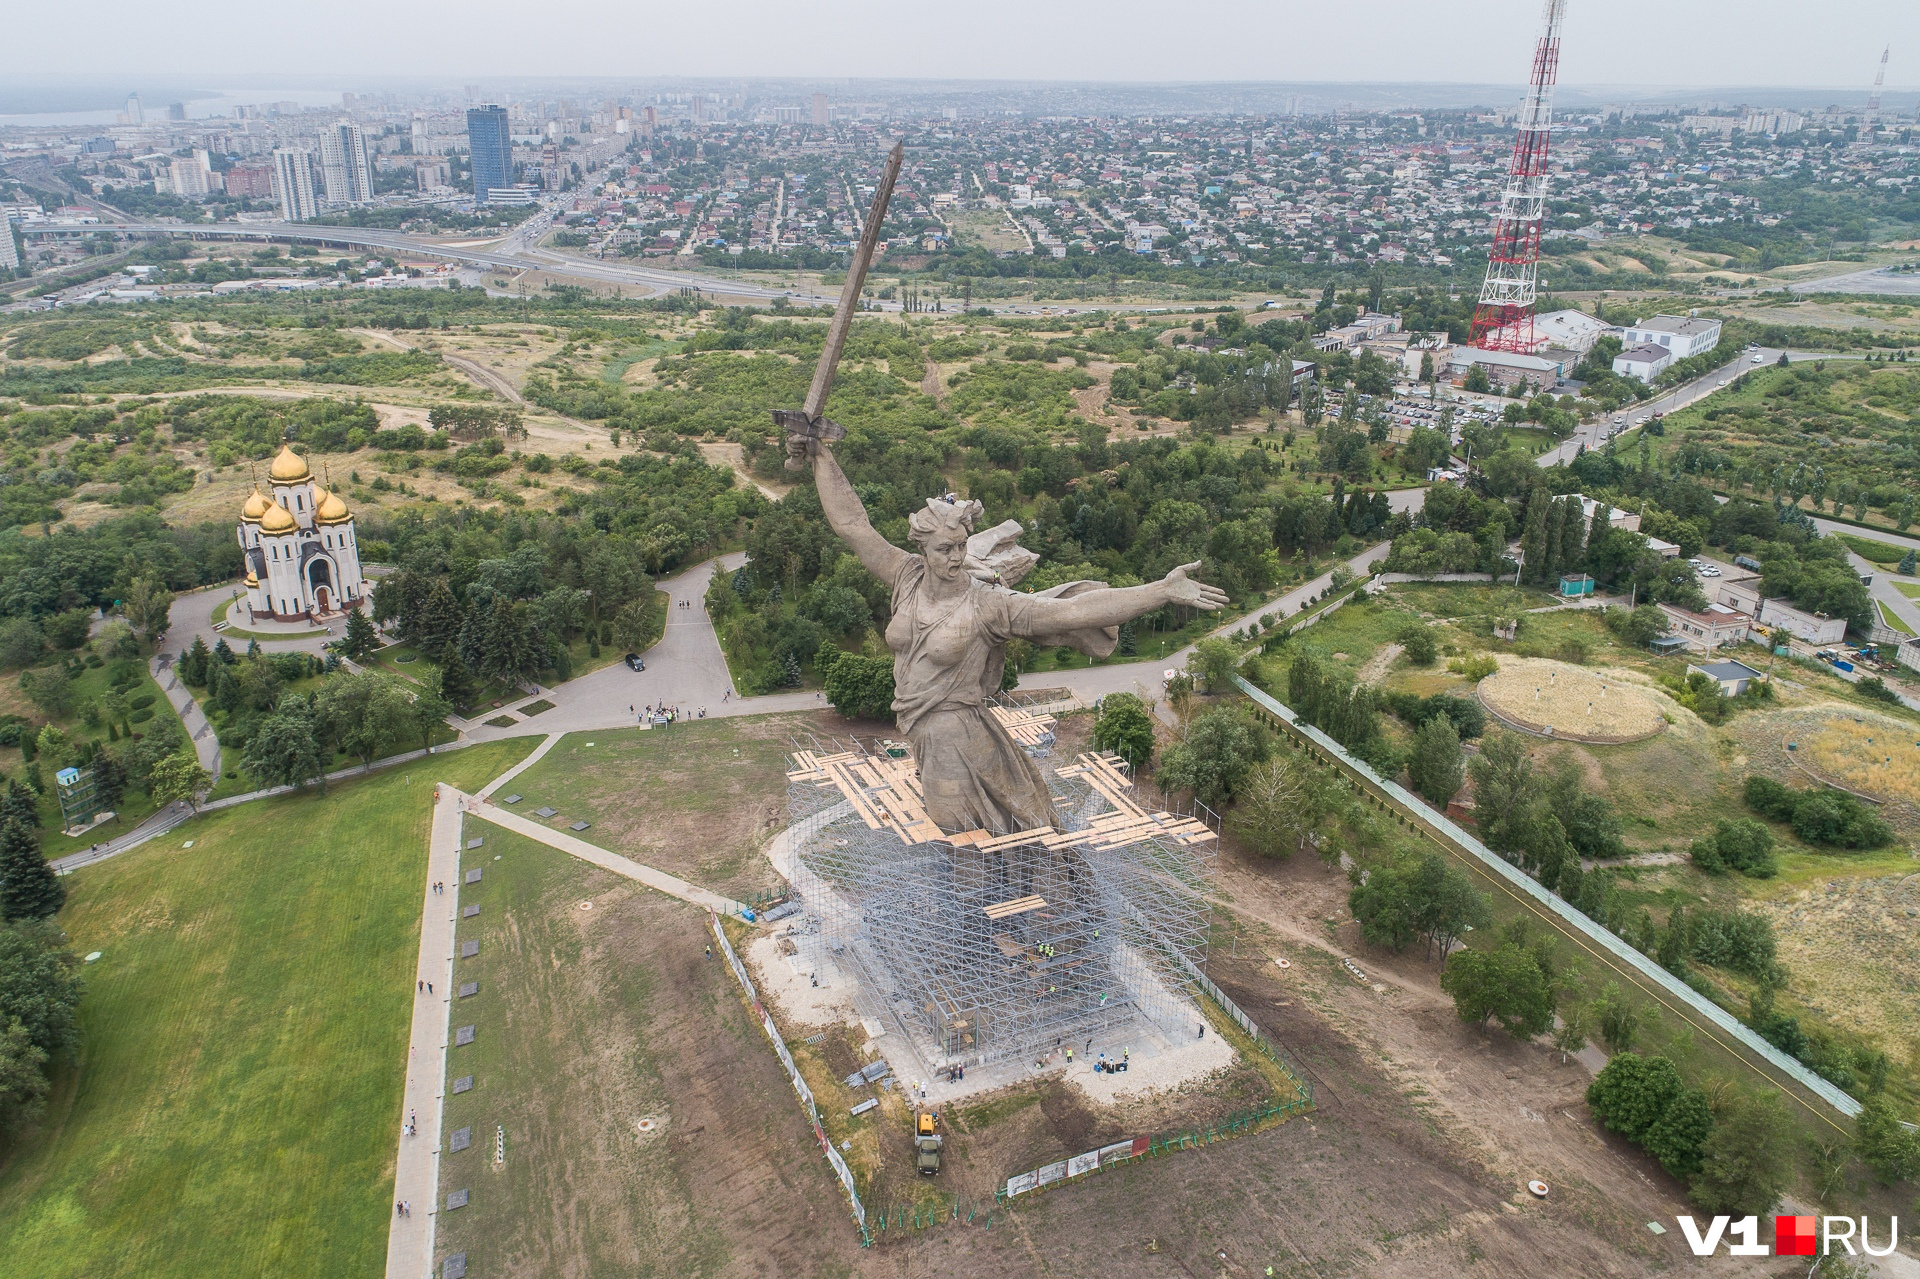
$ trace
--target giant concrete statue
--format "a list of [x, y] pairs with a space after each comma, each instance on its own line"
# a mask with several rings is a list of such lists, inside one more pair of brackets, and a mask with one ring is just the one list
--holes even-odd
[[894, 547], [874, 530], [857, 495], [825, 442], [817, 436], [790, 436], [790, 447], [809, 454], [821, 503], [832, 528], [891, 590], [891, 618], [885, 638], [895, 657], [896, 717], [912, 745], [929, 818], [948, 834], [981, 829], [1002, 834], [1054, 825], [1050, 793], [1041, 772], [987, 710], [986, 699], [1000, 690], [1007, 641], [1018, 637], [1042, 646], [1066, 645], [1102, 658], [1114, 651], [1120, 625], [1171, 603], [1212, 610], [1227, 602], [1225, 592], [1188, 576], [1198, 563], [1176, 567], [1160, 581], [1126, 589], [1079, 581], [1029, 595], [1008, 589], [1038, 558], [1013, 543], [1021, 528], [1014, 520], [975, 534], [981, 503], [949, 498], [931, 499], [908, 520], [918, 555]]
[[1112, 653], [1120, 625], [1171, 603], [1213, 610], [1227, 602], [1225, 592], [1188, 577], [1198, 563], [1177, 567], [1159, 582], [1120, 590], [1084, 580], [1029, 595], [1008, 590], [1038, 558], [1015, 544], [1021, 526], [1014, 520], [976, 534], [980, 502], [933, 498], [909, 520], [919, 556], [895, 547], [878, 534], [828, 446], [846, 432], [822, 415], [903, 159], [903, 148], [896, 143], [884, 164], [803, 409], [773, 411], [774, 421], [786, 438], [788, 470], [812, 469], [823, 508], [833, 529], [892, 591], [892, 618], [885, 637], [895, 655], [896, 719], [913, 746], [928, 817], [949, 835], [981, 829], [1002, 835], [1055, 825], [1050, 792], [1038, 768], [986, 709], [986, 698], [999, 690], [1008, 640], [1018, 637], [1048, 646], [1067, 645], [1099, 657]]

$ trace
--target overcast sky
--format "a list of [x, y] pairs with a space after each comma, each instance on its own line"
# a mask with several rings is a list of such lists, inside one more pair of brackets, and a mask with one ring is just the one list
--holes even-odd
[[[1359, 0], [1214, 0], [1196, 5], [1143, 0], [971, 0], [937, 4], [904, 0], [624, 0], [590, 4], [486, 0], [87, 0], [72, 7], [44, 2], [12, 5], [0, 51], [0, 73], [51, 74], [315, 75], [450, 78], [497, 76], [839, 76], [1128, 81], [1261, 80], [1518, 82], [1524, 80], [1543, 11], [1540, 0]], [[1560, 80], [1569, 84], [1868, 86], [1883, 45], [1893, 45], [1889, 87], [1920, 86], [1920, 2], [1911, 0], [1685, 0], [1633, 5], [1570, 0]]]

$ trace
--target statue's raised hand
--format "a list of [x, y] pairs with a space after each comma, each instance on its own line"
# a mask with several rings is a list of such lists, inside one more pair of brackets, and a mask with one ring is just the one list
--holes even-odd
[[1219, 588], [1193, 579], [1188, 575], [1200, 567], [1201, 562], [1197, 561], [1171, 570], [1162, 581], [1166, 594], [1166, 602], [1209, 610], [1217, 610], [1228, 602], [1228, 595]]

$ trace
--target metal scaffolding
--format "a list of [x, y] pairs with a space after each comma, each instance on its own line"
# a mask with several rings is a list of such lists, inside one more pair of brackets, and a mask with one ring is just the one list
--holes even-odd
[[1019, 708], [995, 707], [994, 714], [1048, 775], [1061, 826], [996, 836], [984, 831], [943, 834], [926, 818], [910, 753], [904, 742], [795, 741], [788, 773], [796, 890], [818, 918], [832, 948], [863, 974], [916, 1040], [931, 1067], [1044, 1056], [1058, 1044], [1122, 1036], [1142, 1018], [1170, 1040], [1187, 1036], [1196, 1018], [1192, 973], [1204, 967], [1217, 856], [1216, 819], [1202, 807], [1186, 813], [1145, 805], [1118, 757], [1087, 752], [1066, 765], [1051, 760], [1053, 720]]

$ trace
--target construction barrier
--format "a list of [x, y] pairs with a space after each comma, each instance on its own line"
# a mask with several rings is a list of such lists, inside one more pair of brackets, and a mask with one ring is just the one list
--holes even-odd
[[870, 1242], [867, 1226], [867, 1212], [859, 1197], [851, 1171], [824, 1131], [813, 1095], [797, 1068], [774, 1022], [760, 1000], [744, 965], [728, 941], [717, 914], [710, 911], [710, 926], [722, 951], [746, 994], [752, 1007], [804, 1106], [815, 1137], [848, 1196], [852, 1214], [861, 1232], [863, 1247]]
[[[1861, 1103], [1760, 1037], [1755, 1031], [1497, 854], [1464, 829], [1346, 751], [1336, 741], [1242, 677], [1236, 676], [1236, 684], [1250, 697], [1267, 722], [1344, 773], [1369, 802], [1392, 815], [1395, 820], [1477, 866], [1492, 880], [1548, 917], [1569, 937], [1589, 942], [1605, 954], [1597, 956], [1653, 993], [1660, 1003], [1707, 1034], [1738, 1059], [1763, 1062], [1775, 1074], [1753, 1067], [1777, 1085], [1789, 1080], [1849, 1119], [1861, 1111]], [[1797, 1093], [1784, 1089], [1799, 1102]]]

